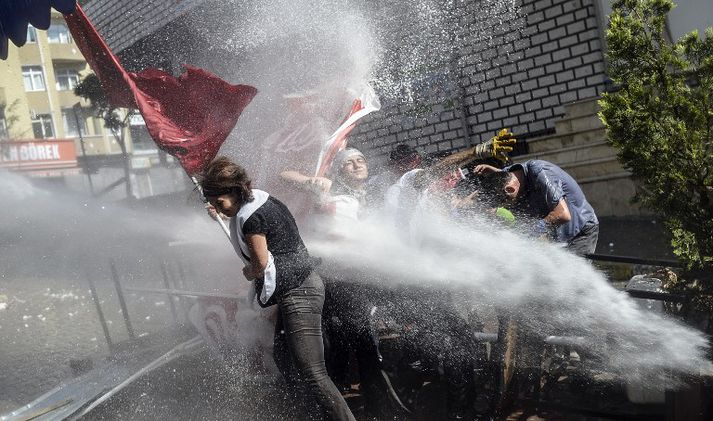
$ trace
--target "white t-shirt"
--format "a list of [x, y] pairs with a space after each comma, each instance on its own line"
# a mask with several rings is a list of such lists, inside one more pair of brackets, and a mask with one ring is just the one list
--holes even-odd
[[321, 198], [317, 211], [312, 213], [309, 218], [309, 224], [313, 233], [320, 237], [323, 236], [338, 238], [344, 236], [344, 231], [353, 225], [355, 221], [359, 220], [361, 208], [361, 203], [356, 197], [346, 194], [340, 195], [328, 195]]

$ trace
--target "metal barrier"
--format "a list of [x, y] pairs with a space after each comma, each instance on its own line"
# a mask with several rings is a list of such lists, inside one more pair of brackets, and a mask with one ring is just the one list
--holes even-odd
[[626, 263], [630, 264], [654, 266], [669, 267], [674, 267], [678, 268], [682, 267], [679, 261], [663, 259], [649, 259], [626, 256], [595, 254], [589, 254], [584, 256], [590, 260], [617, 263]]

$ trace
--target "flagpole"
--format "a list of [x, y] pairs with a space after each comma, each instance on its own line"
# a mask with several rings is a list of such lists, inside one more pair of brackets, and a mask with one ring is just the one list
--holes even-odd
[[[224, 221], [218, 213], [215, 219], [220, 225], [223, 231], [226, 235], [232, 246], [231, 236], [230, 238], [230, 232]], [[200, 198], [206, 205], [208, 202], [203, 193], [203, 191], [195, 176], [190, 177], [200, 194]]]

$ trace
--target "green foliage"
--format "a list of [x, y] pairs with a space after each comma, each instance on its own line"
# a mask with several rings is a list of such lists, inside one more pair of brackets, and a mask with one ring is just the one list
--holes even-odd
[[642, 184], [642, 191], [637, 197], [643, 205], [655, 211], [663, 220], [672, 233], [674, 252], [689, 269], [711, 273], [713, 263], [713, 28], [708, 29], [702, 40], [695, 31], [672, 43], [666, 36], [666, 15], [674, 6], [671, 0], [615, 0], [612, 5], [611, 23], [607, 35], [608, 55], [611, 78], [622, 87], [619, 91], [603, 95], [601, 117], [607, 127], [609, 140], [619, 151], [619, 159]]
[[118, 138], [117, 133], [121, 133], [123, 129], [127, 126], [131, 113], [128, 113], [122, 118], [117, 111], [117, 108], [110, 104], [99, 79], [95, 74], [89, 74], [74, 88], [74, 94], [89, 101], [92, 107], [93, 113], [98, 117], [104, 120], [105, 127], [110, 129]]
[[131, 117], [135, 111], [131, 110], [124, 110], [123, 118], [116, 107], [112, 105], [109, 101], [98, 77], [94, 74], [88, 74], [74, 89], [74, 94], [89, 101], [91, 105], [92, 111], [97, 117], [103, 119], [105, 127], [110, 129], [120, 148], [122, 153], [124, 164], [124, 183], [126, 187], [126, 194], [127, 198], [134, 198], [130, 181], [131, 167], [130, 159], [125, 140], [125, 129], [128, 125]]
[[17, 99], [8, 105], [4, 102], [0, 102], [0, 119], [4, 119], [5, 127], [5, 131], [0, 133], [0, 139], [4, 139], [5, 136], [10, 137], [10, 134], [14, 125], [19, 119], [16, 111], [19, 104], [19, 99]]

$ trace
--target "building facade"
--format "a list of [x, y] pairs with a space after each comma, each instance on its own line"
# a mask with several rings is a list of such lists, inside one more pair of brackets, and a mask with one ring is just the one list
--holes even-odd
[[[21, 172], [33, 177], [41, 177], [50, 182], [61, 183], [73, 189], [105, 194], [118, 200], [129, 194], [137, 198], [158, 192], [171, 191], [183, 185], [172, 183], [151, 181], [151, 167], [159, 167], [170, 159], [159, 155], [140, 117], [131, 118], [124, 137], [130, 163], [129, 188], [123, 189], [115, 181], [125, 176], [124, 159], [120, 145], [114, 133], [105, 127], [102, 119], [93, 115], [88, 103], [75, 95], [73, 91], [77, 84], [92, 71], [75, 44], [61, 14], [53, 10], [51, 24], [47, 32], [28, 27], [27, 43], [23, 48], [10, 47], [8, 59], [0, 62], [0, 144], [3, 158], [0, 167]], [[41, 151], [57, 151], [56, 156]], [[162, 173], [154, 176], [162, 180]]]
[[[100, 121], [87, 115], [75, 106], [81, 101], [73, 92], [74, 88], [83, 77], [90, 72], [86, 62], [74, 43], [68, 29], [59, 13], [53, 13], [52, 23], [48, 31], [40, 31], [30, 26], [27, 35], [28, 42], [24, 48], [11, 48], [8, 59], [0, 64], [0, 102], [3, 106], [3, 121], [0, 125], [4, 131], [0, 133], [3, 139], [32, 139], [77, 138], [81, 127], [88, 154], [108, 154], [116, 151], [112, 146], [110, 137], [104, 131]], [[88, 104], [79, 104], [83, 109]]]

